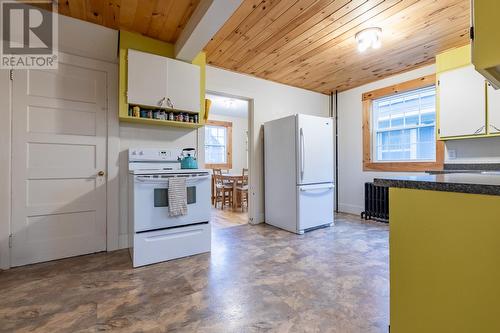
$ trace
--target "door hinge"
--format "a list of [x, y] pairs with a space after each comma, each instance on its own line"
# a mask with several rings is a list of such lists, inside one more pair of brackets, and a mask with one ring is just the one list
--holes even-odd
[[440, 129], [438, 129], [438, 133], [440, 136]]
[[11, 233], [9, 236], [9, 248], [12, 248], [12, 239], [13, 237]]
[[438, 85], [439, 87], [440, 85], [440, 80], [437, 81]]
[[14, 73], [12, 69], [11, 69], [9, 73], [9, 77], [11, 81], [13, 81]]
[[469, 32], [471, 41], [472, 40], [474, 40], [474, 28], [475, 27], [471, 26]]

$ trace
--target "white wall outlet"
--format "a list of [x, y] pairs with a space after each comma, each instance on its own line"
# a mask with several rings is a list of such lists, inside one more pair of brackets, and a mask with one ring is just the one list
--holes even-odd
[[451, 161], [452, 160], [457, 158], [456, 150], [455, 149], [452, 149], [448, 150], [448, 157]]

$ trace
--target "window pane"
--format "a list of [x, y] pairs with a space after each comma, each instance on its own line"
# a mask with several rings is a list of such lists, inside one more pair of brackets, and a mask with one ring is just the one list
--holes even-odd
[[430, 142], [428, 143], [422, 143], [418, 144], [417, 149], [417, 158], [420, 159], [433, 159], [435, 158], [435, 154], [436, 146], [434, 142]]
[[400, 127], [404, 125], [404, 120], [403, 115], [396, 115], [392, 117], [391, 118], [391, 127]]
[[222, 164], [226, 163], [227, 135], [227, 131], [226, 127], [222, 126], [218, 126], [206, 125], [205, 128], [205, 157], [206, 163], [211, 164]]
[[405, 116], [405, 126], [407, 127], [411, 126], [415, 126], [419, 124], [419, 115], [418, 111], [416, 112], [406, 113]]
[[373, 101], [372, 116], [374, 127], [373, 151], [375, 159], [379, 161], [404, 161], [435, 160], [435, 117], [435, 87], [433, 86], [397, 94], [391, 96], [378, 99]]
[[383, 118], [385, 119], [380, 119], [378, 122], [378, 128], [381, 129], [389, 128], [390, 126], [390, 119], [388, 118]]

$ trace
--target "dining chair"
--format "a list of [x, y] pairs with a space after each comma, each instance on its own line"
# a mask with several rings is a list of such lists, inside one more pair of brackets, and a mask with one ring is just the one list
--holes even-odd
[[242, 176], [236, 187], [236, 192], [239, 204], [243, 212], [244, 208], [248, 209], [248, 169], [243, 167], [242, 172]]
[[222, 175], [214, 174], [215, 192], [215, 202], [214, 204], [217, 209], [219, 201], [221, 204], [221, 209], [224, 209], [224, 206], [227, 205], [232, 206], [233, 202], [232, 203], [233, 193], [233, 186], [228, 184], [224, 182]]

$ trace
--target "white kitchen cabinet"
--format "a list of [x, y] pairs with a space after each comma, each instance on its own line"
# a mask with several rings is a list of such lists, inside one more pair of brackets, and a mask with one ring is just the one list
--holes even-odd
[[485, 80], [483, 76], [476, 72], [473, 65], [464, 67], [448, 71], [439, 75], [439, 114], [440, 138], [486, 134], [486, 101]]
[[[199, 112], [200, 108], [200, 67], [192, 64], [169, 58], [138, 51], [129, 49], [128, 52], [128, 85], [127, 100], [129, 104], [135, 104], [153, 107], [171, 108], [181, 111]], [[166, 101], [170, 101], [171, 105]]]
[[165, 57], [129, 49], [128, 52], [128, 81], [127, 100], [129, 104], [136, 104], [148, 106], [159, 106], [162, 99], [167, 96], [167, 68], [168, 64]]
[[500, 133], [500, 90], [496, 90], [488, 83], [487, 94], [487, 100], [489, 131], [489, 133]]
[[173, 105], [173, 108], [178, 110], [195, 112], [199, 112], [200, 108], [200, 67], [195, 65], [172, 59], [167, 58], [167, 96]]

